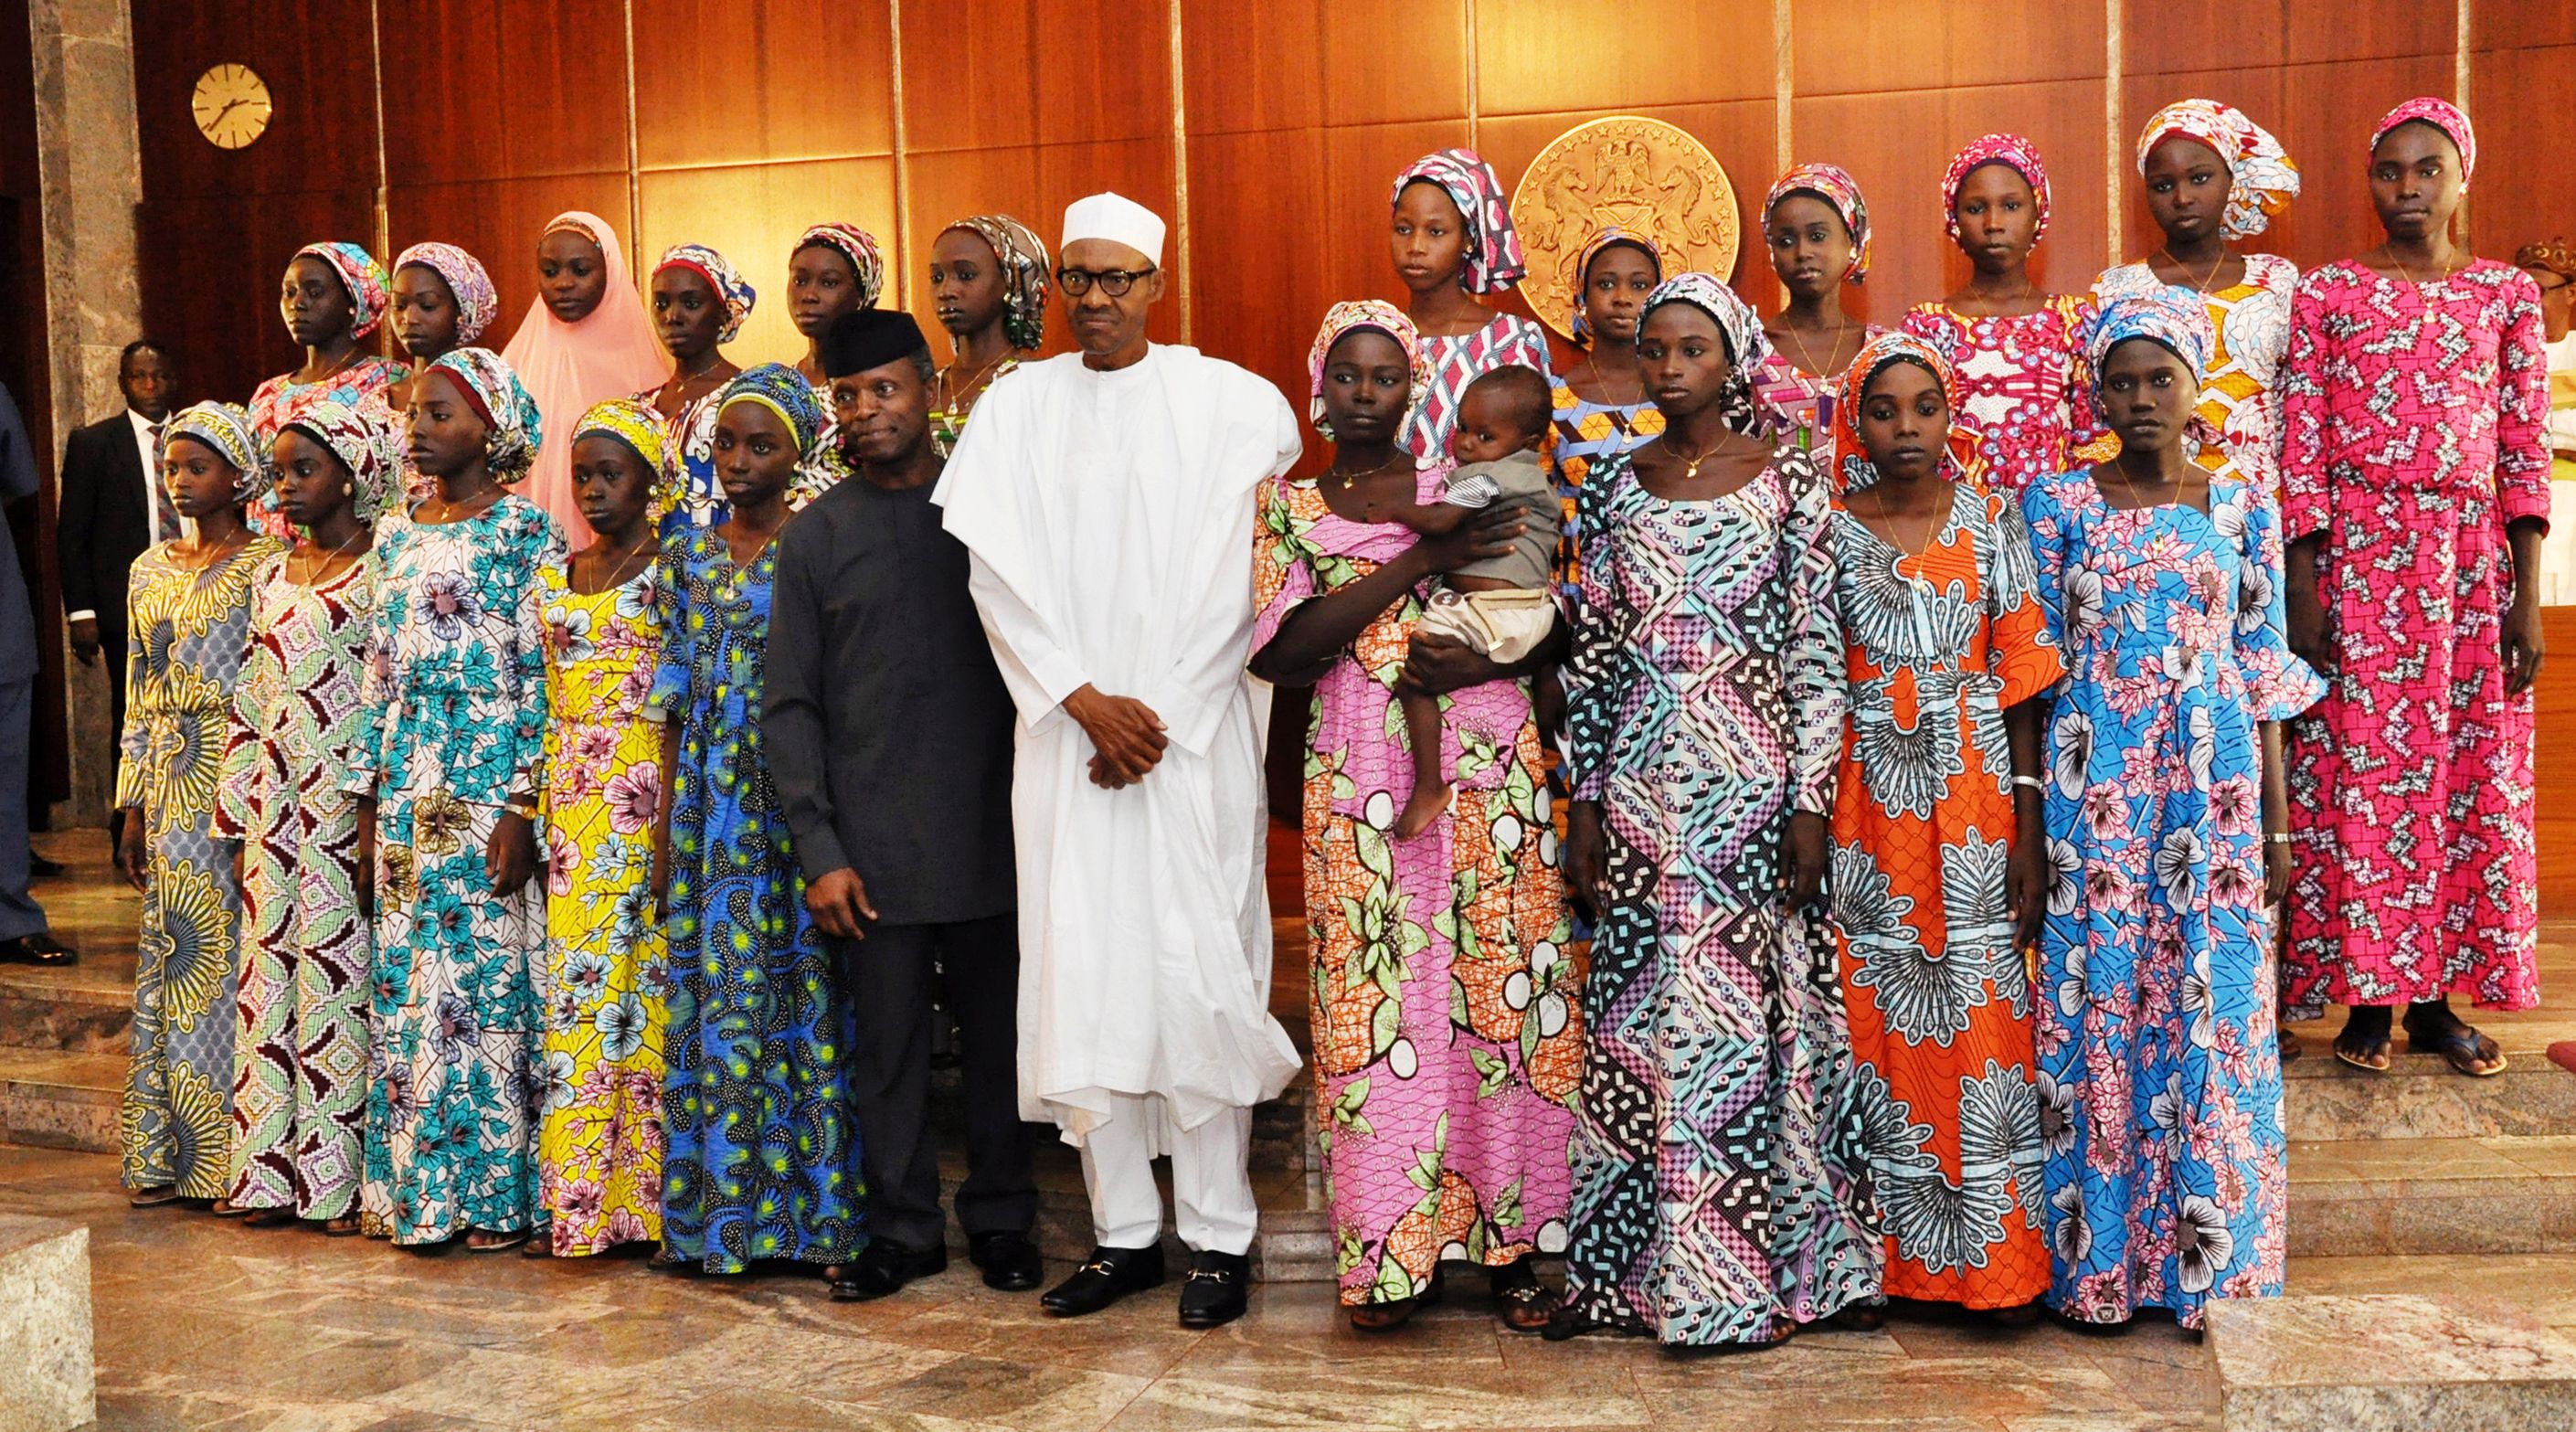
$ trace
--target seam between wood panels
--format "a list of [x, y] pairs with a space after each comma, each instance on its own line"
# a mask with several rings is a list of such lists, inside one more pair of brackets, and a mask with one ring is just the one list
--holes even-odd
[[1793, 129], [1794, 69], [1793, 0], [1773, 0], [1773, 21], [1775, 41], [1775, 173], [1785, 173], [1796, 161]]
[[2106, 249], [2104, 268], [2117, 267], [2122, 261], [2122, 165], [2124, 121], [2124, 0], [2106, 0], [2105, 158], [2106, 162]]
[[890, 0], [890, 90], [894, 171], [895, 236], [897, 253], [894, 283], [894, 307], [908, 308], [910, 275], [912, 267], [912, 223], [908, 205], [908, 134], [905, 112], [901, 0]]
[[381, 54], [381, 21], [379, 0], [369, 0], [370, 38], [371, 98], [374, 112], [376, 185], [374, 199], [375, 244], [371, 246], [389, 262], [392, 258], [389, 210], [389, 173], [385, 132]]
[[629, 233], [627, 243], [630, 273], [644, 272], [640, 212], [640, 150], [635, 77], [635, 33], [633, 0], [625, 0], [623, 8], [625, 82], [625, 115]]
[[1193, 343], [1195, 298], [1191, 285], [1191, 222], [1183, 35], [1182, 0], [1167, 0], [1169, 79], [1171, 94], [1171, 129], [1174, 177], [1174, 279], [1181, 297], [1179, 322], [1181, 341], [1185, 344]]

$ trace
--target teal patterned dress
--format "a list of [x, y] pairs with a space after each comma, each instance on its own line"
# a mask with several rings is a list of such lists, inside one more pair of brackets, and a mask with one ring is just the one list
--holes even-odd
[[754, 1258], [829, 1264], [851, 1261], [864, 1244], [858, 1132], [849, 1111], [843, 1063], [854, 1033], [851, 1015], [807, 913], [790, 835], [763, 754], [759, 720], [776, 559], [775, 539], [748, 566], [735, 563], [722, 536], [706, 527], [666, 535], [656, 589], [665, 648], [650, 700], [681, 725], [674, 772], [667, 933], [675, 990], [668, 1003], [664, 1244], [667, 1252], [716, 1272], [742, 1272]]
[[545, 935], [538, 885], [495, 895], [486, 876], [486, 845], [507, 804], [533, 801], [547, 721], [541, 571], [566, 559], [555, 519], [525, 499], [507, 493], [483, 512], [457, 522], [427, 526], [388, 516], [375, 540], [380, 584], [371, 665], [361, 690], [367, 736], [353, 758], [351, 790], [378, 796], [371, 1066], [360, 1213], [363, 1230], [405, 1244], [437, 1242], [474, 1229], [502, 1232], [528, 1229], [535, 1200], [530, 1065], [540, 1026], [531, 966]]

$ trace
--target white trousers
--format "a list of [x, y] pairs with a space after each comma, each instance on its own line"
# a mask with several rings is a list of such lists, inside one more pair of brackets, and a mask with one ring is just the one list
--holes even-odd
[[1130, 1250], [1159, 1244], [1163, 1225], [1163, 1202], [1150, 1165], [1158, 1144], [1171, 1154], [1177, 1228], [1183, 1244], [1193, 1251], [1246, 1254], [1257, 1226], [1257, 1207], [1247, 1170], [1251, 1109], [1230, 1108], [1187, 1132], [1169, 1127], [1162, 1100], [1112, 1094], [1112, 1117], [1089, 1134], [1080, 1151], [1097, 1244]]

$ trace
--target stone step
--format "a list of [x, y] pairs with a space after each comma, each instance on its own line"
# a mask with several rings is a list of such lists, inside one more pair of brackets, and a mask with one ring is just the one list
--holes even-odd
[[63, 1432], [92, 1422], [96, 1415], [89, 1234], [84, 1226], [56, 1219], [0, 1213], [0, 1314], [0, 1427], [38, 1432]]
[[2517, 1309], [2491, 1300], [2445, 1295], [2366, 1294], [2220, 1300], [2209, 1304], [2206, 1333], [2214, 1370], [2214, 1398], [2221, 1432], [2270, 1432], [2284, 1428], [2329, 1427], [2364, 1432], [2404, 1428], [2542, 1429], [2576, 1427], [2576, 1344]]
[[19, 1048], [0, 1048], [0, 1142], [110, 1153], [118, 1150], [118, 1112], [128, 1063], [123, 1055]]
[[2293, 1141], [2289, 1149], [2289, 1251], [2292, 1256], [2576, 1253], [2576, 1134], [2447, 1139], [2391, 1139], [2325, 1142]]
[[0, 1046], [91, 1053], [122, 1052], [127, 1046], [133, 1003], [134, 956], [123, 954], [84, 955], [79, 963], [68, 967], [44, 967], [0, 963]]
[[2477, 1019], [2508, 1057], [2508, 1069], [2484, 1080], [2461, 1076], [2437, 1055], [2406, 1053], [2402, 1037], [2392, 1052], [2392, 1068], [2382, 1075], [2354, 1069], [2333, 1059], [2325, 1038], [2307, 1039], [2305, 1056], [2285, 1066], [2285, 1127], [2293, 1139], [2317, 1141], [2389, 1140], [2537, 1135], [2576, 1130], [2576, 1073], [2550, 1062], [2546, 1051], [2551, 1044], [2576, 1039], [2576, 1018]]

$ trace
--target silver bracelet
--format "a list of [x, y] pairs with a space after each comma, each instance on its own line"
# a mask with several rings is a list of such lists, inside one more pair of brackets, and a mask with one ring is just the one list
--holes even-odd
[[2012, 779], [2012, 784], [2017, 787], [2025, 787], [2037, 790], [2045, 790], [2046, 783], [2039, 777], [2028, 775], [2015, 775]]
[[2286, 845], [2292, 843], [2293, 837], [2291, 833], [2284, 832], [2266, 833], [2263, 838], [2266, 844]]

